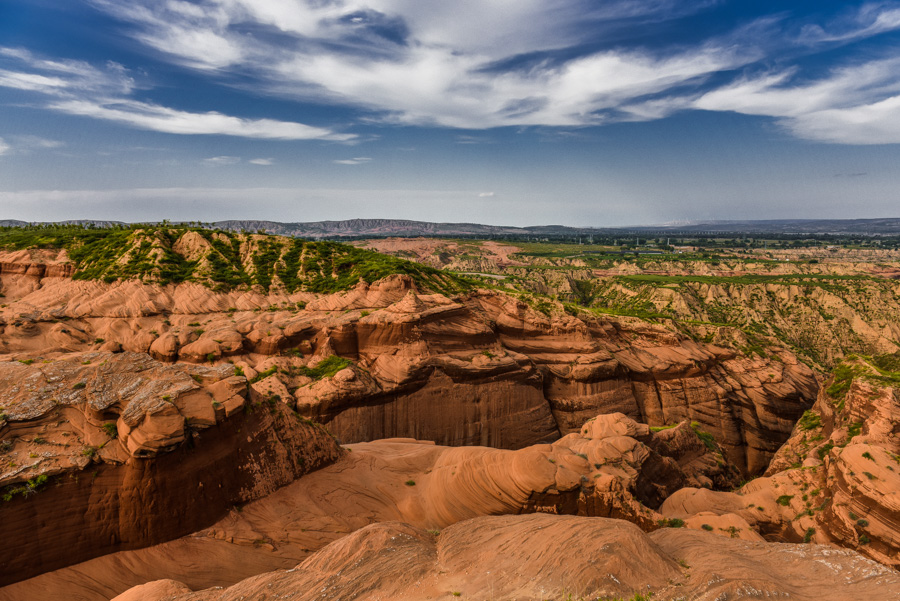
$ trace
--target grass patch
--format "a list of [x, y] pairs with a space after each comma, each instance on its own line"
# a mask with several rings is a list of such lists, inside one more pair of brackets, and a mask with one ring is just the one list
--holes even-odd
[[321, 360], [315, 367], [301, 367], [299, 371], [301, 374], [316, 380], [333, 377], [338, 372], [352, 365], [353, 361], [334, 355]]
[[801, 428], [806, 431], [812, 430], [821, 427], [821, 419], [819, 415], [811, 410], [806, 410], [798, 422]]
[[713, 435], [700, 429], [700, 424], [697, 422], [691, 422], [691, 427], [697, 436], [710, 451], [717, 452], [719, 449], [716, 441]]

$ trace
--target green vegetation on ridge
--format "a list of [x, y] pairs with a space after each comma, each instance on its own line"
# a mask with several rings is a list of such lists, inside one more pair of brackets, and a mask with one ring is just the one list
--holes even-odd
[[408, 274], [421, 289], [451, 294], [470, 290], [473, 284], [465, 278], [402, 259], [347, 245], [325, 241], [321, 242], [164, 223], [160, 225], [133, 225], [125, 227], [99, 228], [70, 225], [0, 228], [0, 249], [17, 250], [32, 248], [65, 249], [75, 268], [73, 279], [112, 281], [134, 279], [162, 285], [195, 282], [220, 290], [253, 288], [264, 291], [331, 293], [351, 288], [361, 280], [369, 283], [394, 274]]

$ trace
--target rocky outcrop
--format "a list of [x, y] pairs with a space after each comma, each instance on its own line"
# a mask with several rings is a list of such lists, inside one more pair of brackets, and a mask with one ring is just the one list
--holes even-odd
[[827, 387], [822, 390], [814, 406], [799, 421], [791, 437], [774, 458], [766, 476], [750, 482], [735, 493], [718, 492], [686, 488], [669, 497], [660, 509], [666, 516], [684, 518], [704, 512], [720, 515], [737, 515], [769, 540], [810, 541], [833, 544], [854, 549], [887, 565], [900, 566], [900, 431], [900, 400], [896, 386], [896, 372], [887, 371], [861, 359], [855, 359], [840, 366]]
[[898, 573], [844, 550], [731, 540], [701, 532], [667, 529], [648, 536], [633, 525], [617, 520], [539, 515], [482, 517], [453, 525], [437, 534], [397, 522], [373, 525], [332, 543], [291, 570], [275, 572], [248, 579], [231, 587], [177, 595], [178, 583], [157, 582], [129, 591], [114, 601], [233, 601], [290, 595], [293, 599], [426, 598], [486, 598], [506, 600], [529, 598], [627, 598], [641, 592], [660, 599], [722, 599], [752, 595], [758, 598], [788, 597], [800, 601], [842, 601], [849, 598], [892, 598], [900, 584]]
[[778, 360], [744, 357], [728, 349], [696, 343], [665, 328], [637, 320], [604, 321], [569, 317], [548, 318], [503, 295], [482, 295], [476, 300], [495, 323], [503, 347], [530, 357], [544, 376], [544, 391], [562, 433], [576, 430], [590, 415], [618, 411], [653, 426], [666, 426], [685, 420], [697, 422], [725, 448], [730, 460], [750, 474], [763, 471], [805, 408], [810, 407], [818, 387], [814, 373], [787, 352], [775, 352]]
[[0, 561], [5, 567], [0, 577], [2, 585], [112, 552], [143, 547], [177, 538], [210, 524], [236, 504], [260, 498], [302, 475], [336, 460], [341, 451], [330, 435], [291, 412], [286, 406], [254, 405], [249, 401], [246, 378], [234, 376], [231, 366], [210, 367], [160, 364], [145, 354], [88, 352], [54, 360], [0, 363], [0, 387], [4, 391], [0, 416], [0, 511], [6, 543], [0, 551]]
[[51, 592], [78, 591], [86, 600], [100, 599], [84, 590], [104, 590], [110, 597], [135, 584], [164, 577], [176, 579], [195, 589], [232, 584], [247, 575], [292, 566], [310, 553], [349, 533], [375, 523], [400, 520], [416, 527], [438, 530], [477, 516], [534, 513], [622, 518], [648, 531], [659, 528], [662, 516], [649, 508], [686, 483], [696, 483], [721, 470], [722, 456], [705, 448], [712, 472], [697, 471], [683, 460], [691, 444], [668, 444], [673, 456], [658, 454], [650, 446], [661, 448], [667, 437], [620, 414], [600, 416], [588, 423], [581, 433], [569, 434], [556, 442], [513, 451], [478, 447], [444, 447], [408, 439], [392, 439], [348, 446], [349, 452], [332, 465], [309, 474], [255, 502], [249, 503], [195, 535], [148, 549], [117, 553], [0, 590], [0, 599], [31, 600]]
[[[548, 316], [505, 294], [484, 291], [457, 298], [421, 293], [408, 276], [392, 276], [371, 285], [361, 282], [350, 291], [311, 299], [307, 293], [288, 296], [216, 292], [195, 284], [161, 287], [133, 281], [112, 284], [78, 281], [56, 282], [28, 294], [0, 312], [1, 348], [15, 359], [38, 359], [88, 348], [146, 352], [159, 361], [211, 365], [233, 362], [252, 378], [271, 379], [257, 388], [296, 407], [303, 416], [326, 424], [343, 443], [399, 436], [433, 440], [446, 445], [478, 444], [503, 448], [520, 448], [578, 431], [585, 420], [600, 413], [621, 412], [636, 420], [658, 427], [694, 421], [720, 443], [731, 461], [746, 474], [761, 473], [804, 410], [812, 403], [817, 385], [814, 374], [785, 351], [772, 351], [776, 359], [750, 358], [721, 347], [698, 343], [662, 326], [632, 319], [611, 320], [561, 314]], [[316, 367], [333, 356], [349, 362], [341, 376]], [[295, 303], [307, 302], [303, 311]]]

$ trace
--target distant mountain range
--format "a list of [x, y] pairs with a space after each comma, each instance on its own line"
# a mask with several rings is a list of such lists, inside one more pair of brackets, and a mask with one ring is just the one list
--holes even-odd
[[[403, 236], [451, 237], [455, 236], [476, 237], [558, 237], [592, 235], [655, 234], [669, 235], [758, 234], [803, 235], [829, 235], [891, 236], [900, 235], [900, 218], [871, 219], [745, 220], [704, 221], [646, 226], [596, 228], [555, 225], [520, 227], [487, 225], [471, 223], [442, 223], [387, 219], [355, 219], [339, 221], [301, 222], [284, 222], [253, 220], [231, 220], [205, 223], [206, 226], [229, 230], [262, 231], [274, 234], [315, 239], [322, 239]], [[73, 220], [56, 223], [103, 226], [126, 225], [117, 221]], [[0, 220], [0, 227], [26, 226], [28, 222], [13, 220]]]

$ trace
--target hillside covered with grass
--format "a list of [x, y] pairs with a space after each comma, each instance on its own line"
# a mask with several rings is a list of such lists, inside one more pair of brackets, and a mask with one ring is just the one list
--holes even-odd
[[73, 279], [113, 281], [133, 279], [162, 285], [195, 282], [217, 290], [250, 289], [266, 292], [297, 292], [331, 293], [351, 288], [362, 279], [369, 283], [393, 274], [409, 275], [421, 289], [445, 293], [465, 292], [472, 284], [464, 278], [406, 260], [343, 244], [325, 241], [316, 242], [273, 235], [216, 230], [187, 226], [163, 224], [105, 228], [63, 225], [0, 228], [0, 250], [43, 249], [64, 249], [75, 268]]

